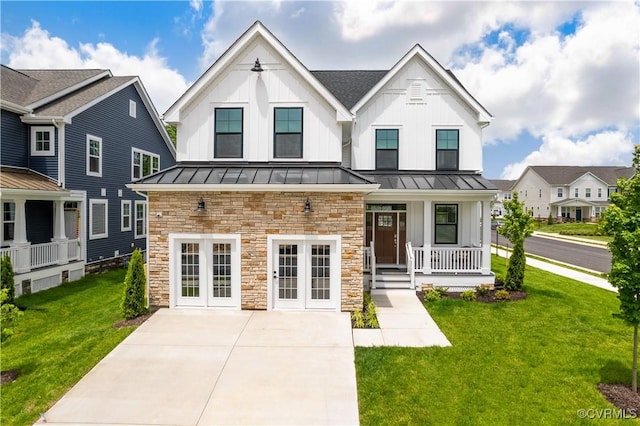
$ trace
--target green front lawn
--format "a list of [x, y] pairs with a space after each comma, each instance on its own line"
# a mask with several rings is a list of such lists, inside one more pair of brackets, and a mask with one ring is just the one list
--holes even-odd
[[604, 242], [610, 242], [612, 238], [606, 235], [596, 235], [598, 234], [603, 234], [596, 223], [560, 223], [551, 225], [547, 225], [545, 222], [535, 223], [534, 230], [536, 231], [552, 233], [557, 233], [563, 235], [572, 236]]
[[0, 425], [28, 425], [38, 419], [39, 413], [44, 412], [132, 331], [132, 327], [116, 329], [111, 326], [121, 320], [119, 307], [124, 288], [123, 284], [125, 273], [123, 269], [98, 275], [88, 276], [76, 282], [65, 284], [59, 287], [17, 299], [16, 303], [27, 308], [19, 321], [18, 332], [1, 345], [1, 370], [20, 369], [21, 373], [16, 382], [1, 385], [1, 408]]
[[[427, 304], [428, 311], [454, 346], [447, 348], [356, 348], [356, 364], [361, 424], [365, 425], [382, 424], [484, 424], [489, 425], [524, 424], [585, 424], [593, 421], [580, 419], [577, 414], [578, 409], [614, 409], [600, 394], [596, 387], [598, 383], [630, 383], [632, 330], [611, 315], [619, 306], [615, 294], [536, 269], [527, 268], [526, 275], [527, 300], [497, 304], [444, 300]], [[504, 260], [494, 256], [494, 270], [499, 273], [506, 273]]]

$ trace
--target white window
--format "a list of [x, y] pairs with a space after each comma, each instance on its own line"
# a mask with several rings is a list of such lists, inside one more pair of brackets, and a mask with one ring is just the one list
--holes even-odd
[[108, 200], [104, 199], [89, 199], [89, 222], [90, 227], [89, 234], [90, 239], [108, 238]]
[[146, 209], [146, 201], [135, 201], [135, 238], [142, 238], [146, 236], [147, 232]]
[[87, 162], [86, 167], [86, 174], [90, 176], [102, 177], [102, 139], [98, 137], [87, 134], [87, 138], [86, 159]]
[[54, 126], [33, 126], [31, 129], [31, 156], [51, 156], [55, 155], [54, 148], [55, 145], [54, 140]]
[[129, 113], [130, 117], [135, 118], [136, 118], [136, 102], [132, 100], [129, 100]]
[[597, 195], [598, 198], [602, 198], [602, 188], [598, 188]]
[[125, 200], [121, 200], [121, 231], [131, 231], [131, 201]]
[[558, 187], [557, 190], [557, 196], [558, 198], [562, 198], [563, 196], [563, 189], [562, 187]]
[[159, 171], [160, 161], [160, 156], [156, 154], [144, 151], [132, 147], [132, 179], [134, 180], [143, 178]]
[[575, 188], [574, 193], [574, 197], [577, 198], [579, 197], [579, 188]]
[[585, 191], [585, 196], [586, 198], [590, 198], [591, 196], [591, 188], [586, 188]]
[[11, 202], [3, 202], [2, 221], [2, 241], [7, 242], [14, 240], [15, 220], [15, 203]]

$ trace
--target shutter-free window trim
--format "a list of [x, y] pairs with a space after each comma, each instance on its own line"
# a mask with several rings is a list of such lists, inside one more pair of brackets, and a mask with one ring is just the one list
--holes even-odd
[[274, 158], [278, 159], [282, 158], [303, 159], [303, 118], [304, 116], [302, 107], [276, 107], [274, 110]]
[[108, 238], [108, 200], [104, 199], [89, 199], [89, 239], [93, 240], [94, 239]]
[[160, 168], [160, 156], [157, 154], [136, 148], [132, 148], [132, 173], [131, 171], [132, 180], [137, 180], [158, 172]]
[[459, 129], [436, 129], [436, 170], [459, 170]]
[[243, 158], [243, 140], [244, 110], [241, 106], [240, 107], [214, 108], [214, 158], [218, 159]]
[[87, 133], [86, 140], [86, 174], [89, 176], [102, 177], [102, 157], [103, 145], [102, 138], [88, 134]]
[[55, 131], [53, 126], [31, 126], [31, 156], [55, 156]]
[[399, 129], [375, 129], [376, 167], [377, 170], [398, 170], [399, 156]]

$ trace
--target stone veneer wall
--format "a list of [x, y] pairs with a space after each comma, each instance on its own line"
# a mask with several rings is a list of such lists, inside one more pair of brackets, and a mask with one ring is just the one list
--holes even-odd
[[[242, 309], [266, 310], [267, 306], [267, 235], [280, 234], [294, 234], [341, 235], [342, 278], [341, 311], [351, 311], [362, 308], [363, 278], [363, 243], [364, 193], [236, 192], [151, 192], [148, 199], [149, 219], [149, 233], [148, 262], [150, 286], [150, 305], [169, 306], [169, 233], [180, 233], [241, 234], [242, 263], [241, 298]], [[201, 196], [206, 201], [206, 212], [201, 213], [194, 211]], [[307, 214], [303, 213], [305, 201], [308, 197], [314, 212]]]

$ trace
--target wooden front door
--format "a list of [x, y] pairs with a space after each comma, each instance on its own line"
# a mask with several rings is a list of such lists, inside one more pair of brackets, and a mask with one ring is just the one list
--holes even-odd
[[405, 246], [406, 240], [406, 212], [399, 212], [392, 211], [388, 212], [373, 212], [373, 222], [374, 233], [373, 237], [375, 246], [376, 262], [379, 264], [388, 264], [392, 265], [399, 264], [404, 264], [406, 260]]

